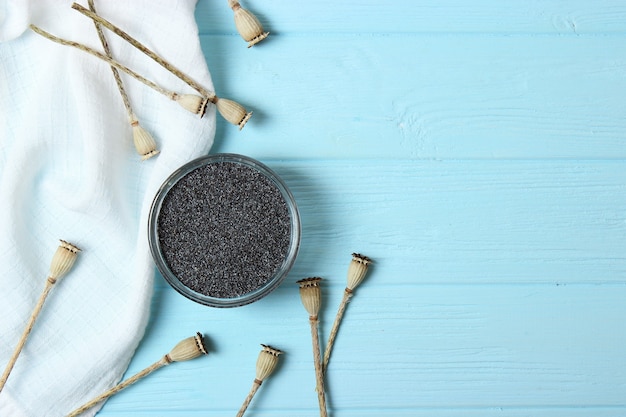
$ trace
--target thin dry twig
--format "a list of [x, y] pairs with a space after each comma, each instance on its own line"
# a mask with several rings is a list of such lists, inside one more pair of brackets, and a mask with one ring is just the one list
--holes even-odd
[[117, 35], [145, 54], [167, 70], [186, 83], [209, 101], [215, 104], [219, 113], [230, 123], [238, 126], [240, 131], [252, 116], [252, 112], [248, 112], [241, 104], [229, 99], [219, 98], [215, 93], [208, 90], [189, 76], [162, 57], [157, 54], [133, 37], [112, 23], [77, 3], [73, 3], [72, 7], [79, 12], [110, 30]]
[[347, 284], [334, 322], [331, 331], [324, 353], [323, 370], [325, 373], [329, 362], [331, 353], [337, 333], [348, 303], [354, 294], [354, 291], [358, 285], [362, 282], [367, 272], [369, 266], [373, 261], [369, 258], [357, 253], [353, 253], [351, 262], [348, 269], [347, 278]]
[[261, 345], [263, 348], [258, 357], [256, 365], [256, 376], [253, 382], [253, 384], [249, 393], [245, 399], [236, 417], [242, 417], [250, 404], [254, 396], [264, 380], [268, 378], [273, 372], [278, 362], [278, 356], [284, 352], [267, 345]]
[[72, 8], [105, 27], [120, 37], [145, 54], [167, 70], [186, 83], [203, 96], [209, 99], [209, 101], [214, 102], [215, 94], [205, 88], [189, 76], [159, 55], [155, 53], [143, 44], [115, 25], [81, 5], [77, 3], [73, 3]]
[[[133, 140], [136, 150], [142, 158], [142, 160], [146, 160], [158, 154], [156, 143], [152, 135], [141, 126], [138, 119], [133, 110], [127, 93], [124, 86], [118, 70], [115, 66], [111, 66], [112, 73], [126, 109], [131, 127], [133, 132]], [[112, 59], [112, 54], [107, 40], [99, 23], [94, 20], [94, 25], [106, 56]], [[94, 0], [88, 0], [88, 4], [91, 11], [96, 13]]]
[[136, 374], [100, 395], [76, 409], [67, 415], [67, 417], [76, 417], [106, 399], [150, 374], [158, 369], [171, 363], [194, 359], [202, 355], [206, 355], [207, 351], [201, 333], [197, 332], [195, 336], [189, 337], [179, 342], [170, 352], [154, 363]]
[[53, 257], [44, 289], [28, 321], [20, 339], [0, 379], [0, 392], [2, 391], [13, 368], [27, 340], [50, 292], [59, 279], [68, 273], [75, 263], [77, 255], [80, 249], [71, 243], [62, 240]]
[[208, 99], [203, 97], [191, 94], [180, 94], [166, 89], [149, 80], [115, 60], [93, 49], [77, 42], [66, 40], [55, 36], [32, 24], [29, 26], [34, 32], [50, 40], [60, 44], [73, 47], [88, 53], [106, 62], [129, 75], [153, 89], [174, 101], [190, 112], [203, 116], [205, 112]]
[[327, 411], [323, 376], [321, 358], [319, 338], [319, 320], [318, 315], [321, 304], [321, 292], [320, 283], [323, 278], [315, 277], [298, 280], [299, 290], [302, 303], [309, 315], [312, 342], [313, 356], [316, 380], [316, 388], [321, 417], [327, 417]]

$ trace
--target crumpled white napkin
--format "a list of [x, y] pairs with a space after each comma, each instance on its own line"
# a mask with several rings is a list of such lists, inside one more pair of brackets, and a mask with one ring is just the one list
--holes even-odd
[[[208, 153], [215, 134], [215, 109], [211, 104], [202, 119], [126, 75], [121, 74], [134, 109], [142, 126], [154, 134], [161, 154], [142, 163], [134, 149], [130, 125], [109, 65], [81, 51], [54, 43], [26, 29], [30, 22], [59, 37], [84, 43], [97, 50], [103, 51], [92, 21], [70, 8], [72, 0], [0, 0], [0, 205], [0, 367], [3, 371], [42, 289], [59, 239], [70, 241], [82, 249], [74, 268], [55, 285], [0, 396], [0, 415], [6, 417], [56, 417], [65, 415], [119, 381], [144, 333], [148, 319], [153, 283], [154, 268], [147, 241], [147, 216], [154, 193], [166, 177], [185, 162]], [[213, 86], [199, 42], [194, 13], [196, 0], [136, 0], [130, 1], [96, 0], [98, 13], [122, 28], [212, 91]], [[183, 93], [193, 93], [187, 85], [105, 28], [114, 58], [164, 87]], [[99, 406], [83, 415], [94, 415]]]

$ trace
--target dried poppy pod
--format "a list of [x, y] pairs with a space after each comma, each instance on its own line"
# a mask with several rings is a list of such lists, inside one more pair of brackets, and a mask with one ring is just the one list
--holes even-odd
[[201, 116], [205, 113], [207, 101], [210, 101], [216, 105], [221, 115], [231, 123], [238, 126], [241, 130], [252, 114], [247, 112], [243, 106], [231, 100], [219, 99], [214, 92], [209, 91], [189, 76], [124, 31], [107, 20], [77, 3], [73, 3], [72, 8], [105, 27], [126, 41], [183, 81], [199, 93], [201, 97], [190, 95], [187, 97], [175, 95], [170, 97], [188, 110]]
[[222, 117], [232, 124], [238, 126], [240, 131], [243, 128], [252, 115], [252, 112], [248, 112], [243, 106], [233, 100], [220, 98], [216, 96], [213, 100], [218, 110]]
[[231, 100], [221, 99], [164, 59], [156, 54], [126, 33], [98, 15], [78, 4], [74, 3], [72, 7], [102, 25], [106, 27], [130, 43], [197, 91], [201, 95], [189, 94], [181, 94], [164, 88], [149, 80], [110, 57], [82, 44], [57, 37], [31, 24], [31, 30], [48, 39], [60, 44], [74, 47], [90, 54], [106, 62], [117, 69], [122, 71], [160, 93], [175, 101], [185, 109], [202, 117], [205, 113], [208, 102], [215, 103], [220, 113], [226, 120], [242, 129], [253, 113], [247, 111], [243, 106]]
[[181, 106], [187, 110], [202, 117], [206, 111], [207, 104], [209, 100], [205, 97], [193, 94], [175, 94], [171, 97], [175, 101]]
[[197, 332], [195, 336], [189, 337], [179, 342], [169, 353], [165, 355], [159, 360], [150, 366], [124, 381], [97, 397], [71, 412], [67, 417], [74, 417], [79, 415], [104, 400], [134, 383], [156, 370], [173, 362], [180, 362], [194, 359], [208, 353], [201, 333]]
[[369, 258], [357, 253], [352, 253], [352, 259], [349, 265], [347, 275], [347, 285], [344, 292], [343, 298], [341, 302], [324, 352], [323, 371], [326, 371], [335, 339], [337, 335], [339, 326], [348, 303], [353, 294], [354, 289], [363, 281], [367, 272], [369, 266], [373, 261]]
[[69, 272], [75, 263], [78, 254], [81, 250], [76, 246], [64, 240], [60, 240], [60, 244], [57, 249], [51, 262], [48, 278], [48, 282], [52, 279], [56, 281]]
[[1, 392], [18, 358], [35, 323], [52, 288], [57, 281], [69, 272], [75, 263], [78, 254], [81, 250], [74, 245], [64, 240], [60, 240], [60, 244], [53, 256], [46, 281], [44, 289], [28, 321], [20, 339], [0, 379], [0, 392]]
[[165, 357], [169, 357], [170, 362], [179, 362], [191, 360], [199, 357], [208, 353], [201, 333], [197, 332], [195, 336], [189, 337], [179, 342]]
[[302, 304], [308, 312], [310, 317], [317, 319], [318, 312], [321, 306], [321, 291], [320, 284], [323, 278], [317, 277], [313, 277], [311, 278], [307, 278], [297, 281], [299, 285], [299, 290]]
[[142, 160], [146, 160], [158, 154], [159, 152], [156, 147], [156, 143], [153, 137], [139, 124], [138, 120], [134, 119], [131, 123], [133, 134], [133, 139], [134, 145], [138, 154], [140, 155]]
[[249, 405], [252, 399], [261, 385], [263, 381], [271, 375], [275, 369], [278, 362], [278, 358], [283, 352], [270, 346], [261, 344], [263, 348], [258, 357], [256, 365], [256, 376], [251, 389], [248, 395], [244, 401], [236, 417], [242, 417]]
[[323, 278], [315, 277], [298, 280], [299, 290], [302, 303], [309, 315], [309, 319], [311, 331], [312, 343], [316, 380], [316, 388], [321, 417], [327, 417], [326, 403], [323, 376], [318, 332], [319, 322], [318, 315], [321, 305], [321, 291], [320, 284]]
[[280, 350], [272, 347], [268, 345], [261, 344], [262, 348], [263, 348], [259, 354], [256, 365], [256, 380], [259, 381], [259, 384], [270, 376], [274, 371], [278, 363], [279, 355], [285, 353]]
[[248, 49], [264, 39], [269, 35], [269, 32], [265, 32], [260, 22], [256, 16], [248, 10], [243, 8], [237, 0], [229, 0], [229, 7], [234, 11], [234, 19], [236, 28], [240, 35], [248, 44]]
[[350, 262], [347, 274], [347, 289], [353, 291], [364, 279], [372, 260], [365, 256], [358, 253], [352, 253], [352, 261]]

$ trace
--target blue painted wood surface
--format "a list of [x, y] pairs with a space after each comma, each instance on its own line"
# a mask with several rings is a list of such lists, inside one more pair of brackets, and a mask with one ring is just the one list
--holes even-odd
[[126, 374], [131, 375], [158, 359], [179, 340], [200, 330], [209, 336], [211, 352], [208, 357], [167, 367], [108, 400], [99, 416], [234, 416], [252, 383], [260, 342], [286, 350], [278, 370], [262, 387], [245, 415], [291, 417], [318, 415], [307, 314], [300, 304], [295, 280], [316, 274], [325, 278], [321, 331], [325, 342], [341, 296], [351, 251], [363, 252], [377, 262], [347, 309], [327, 375], [329, 409], [332, 417], [407, 416], [626, 416], [626, 170], [626, 121], [623, 102], [626, 89], [626, 3], [618, 1], [420, 1], [245, 1], [271, 32], [270, 38], [250, 50], [235, 32], [227, 2], [200, 0], [196, 14], [204, 52], [218, 93], [242, 101], [256, 112], [242, 133], [220, 120], [213, 152], [238, 152], [261, 160], [281, 174], [299, 202], [303, 225], [301, 252], [294, 268], [282, 286], [264, 300], [238, 309], [218, 310], [197, 305], [181, 297], [157, 276], [150, 326]]

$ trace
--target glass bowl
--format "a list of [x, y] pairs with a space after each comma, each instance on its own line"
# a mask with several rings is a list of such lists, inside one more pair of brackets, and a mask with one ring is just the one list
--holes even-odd
[[[151, 206], [148, 221], [148, 236], [150, 249], [158, 269], [169, 284], [182, 295], [198, 303], [214, 307], [233, 307], [245, 305], [260, 299], [276, 289], [287, 275], [296, 259], [300, 241], [300, 217], [294, 197], [280, 177], [264, 164], [249, 157], [236, 154], [213, 154], [190, 161], [171, 174], [158, 190]], [[246, 235], [251, 236], [268, 236], [265, 243], [277, 241], [277, 245], [265, 244], [255, 248]], [[259, 223], [239, 221], [237, 210], [247, 213]], [[239, 198], [243, 193], [234, 193], [233, 189], [247, 193], [248, 199]], [[277, 216], [264, 215], [265, 211], [281, 215]], [[267, 198], [269, 203], [257, 202]], [[220, 289], [213, 292], [209, 287]], [[212, 243], [203, 244], [202, 239]], [[272, 257], [266, 254], [273, 251]], [[275, 227], [275, 234], [270, 227]]]

